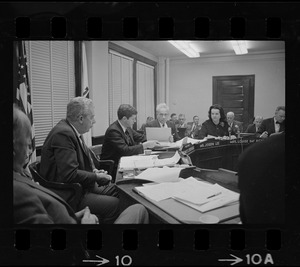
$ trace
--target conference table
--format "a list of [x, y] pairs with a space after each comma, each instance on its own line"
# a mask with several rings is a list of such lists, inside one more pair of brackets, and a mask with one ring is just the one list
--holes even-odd
[[[189, 156], [194, 166], [182, 169], [179, 176], [183, 178], [193, 177], [200, 181], [205, 181], [213, 184], [217, 183], [222, 186], [235, 192], [239, 193], [238, 185], [237, 164], [238, 156], [250, 145], [261, 140], [250, 136], [249, 137], [232, 140], [207, 140], [206, 142], [198, 143], [193, 145], [187, 144], [182, 147], [182, 152]], [[219, 218], [219, 223], [226, 224], [236, 224], [240, 222], [239, 213], [239, 204], [235, 203], [203, 213], [185, 205], [173, 199], [167, 199], [158, 202], [152, 201], [137, 193], [134, 188], [152, 182], [143, 179], [131, 178], [123, 178], [123, 173], [118, 172], [116, 180], [116, 186], [119, 192], [120, 198], [121, 210], [133, 204], [139, 203], [145, 206], [149, 214], [150, 223], [171, 224], [198, 224], [203, 222], [198, 221], [200, 217], [207, 214], [215, 216]], [[170, 150], [160, 151], [159, 158], [172, 157], [176, 151]]]

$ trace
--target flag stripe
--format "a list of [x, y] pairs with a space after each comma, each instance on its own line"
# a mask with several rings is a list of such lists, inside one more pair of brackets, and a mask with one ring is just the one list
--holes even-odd
[[35, 137], [32, 109], [31, 100], [31, 93], [28, 80], [27, 58], [26, 55], [25, 45], [24, 41], [19, 41], [18, 44], [18, 86], [16, 94], [16, 103], [20, 108], [28, 117], [30, 121], [31, 125], [32, 137], [32, 153], [31, 162], [37, 161], [36, 160]]

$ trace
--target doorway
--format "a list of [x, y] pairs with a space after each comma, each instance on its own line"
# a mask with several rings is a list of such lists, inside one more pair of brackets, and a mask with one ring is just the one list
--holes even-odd
[[243, 122], [243, 131], [252, 122], [254, 115], [254, 89], [255, 75], [238, 75], [234, 76], [213, 76], [213, 104], [219, 104], [224, 108], [225, 114], [230, 111], [234, 112], [235, 116], [235, 120]]

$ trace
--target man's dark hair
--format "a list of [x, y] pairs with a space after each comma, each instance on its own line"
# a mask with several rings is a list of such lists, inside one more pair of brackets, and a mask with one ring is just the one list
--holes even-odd
[[176, 116], [176, 113], [172, 113], [170, 117], [172, 118], [175, 114]]
[[137, 110], [135, 108], [128, 104], [121, 104], [118, 109], [117, 114], [119, 120], [120, 120], [125, 116], [128, 120], [132, 115], [136, 115], [137, 114]]

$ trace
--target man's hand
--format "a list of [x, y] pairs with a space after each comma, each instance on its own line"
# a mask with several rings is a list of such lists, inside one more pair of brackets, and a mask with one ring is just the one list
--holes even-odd
[[144, 150], [147, 149], [152, 148], [160, 144], [159, 143], [157, 140], [150, 140], [148, 141], [147, 141], [143, 143], [142, 143]]
[[95, 173], [102, 173], [107, 174], [107, 171], [106, 171], [102, 169], [99, 170], [95, 168], [93, 171]]
[[96, 215], [90, 213], [90, 211], [89, 207], [86, 207], [86, 208], [76, 213], [75, 214], [77, 218], [81, 220], [81, 224], [99, 224], [99, 221]]
[[102, 172], [98, 172], [96, 173], [97, 177], [96, 181], [99, 186], [101, 186], [108, 185], [112, 179], [113, 178], [109, 175], [105, 173]]
[[170, 137], [169, 135], [169, 139], [168, 137], [169, 142], [174, 142], [174, 137], [171, 135]]
[[267, 138], [268, 137], [268, 133], [269, 132], [265, 131], [260, 135], [260, 138]]

